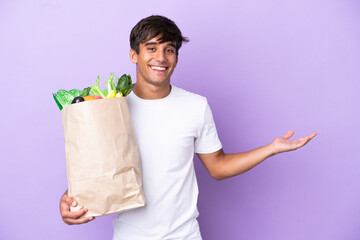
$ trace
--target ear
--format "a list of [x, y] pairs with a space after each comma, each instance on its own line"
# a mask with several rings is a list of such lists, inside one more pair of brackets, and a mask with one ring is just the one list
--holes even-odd
[[135, 64], [137, 64], [137, 57], [138, 55], [135, 50], [131, 49], [130, 48], [129, 57], [130, 55], [130, 60]]

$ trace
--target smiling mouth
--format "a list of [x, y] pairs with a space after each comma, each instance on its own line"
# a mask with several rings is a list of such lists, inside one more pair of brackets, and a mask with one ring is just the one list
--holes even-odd
[[168, 68], [169, 67], [159, 66], [155, 66], [149, 65], [149, 67], [157, 72], [163, 72], [167, 70]]

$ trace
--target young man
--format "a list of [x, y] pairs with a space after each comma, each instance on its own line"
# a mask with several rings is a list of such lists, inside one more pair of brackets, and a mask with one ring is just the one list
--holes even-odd
[[[198, 189], [193, 164], [193, 155], [195, 151], [211, 175], [218, 180], [238, 175], [250, 169], [275, 154], [300, 148], [313, 138], [317, 133], [292, 141], [288, 139], [295, 133], [291, 130], [282, 137], [277, 138], [268, 145], [246, 152], [234, 154], [225, 154], [217, 134], [211, 111], [205, 98], [176, 87], [170, 84], [170, 79], [178, 61], [178, 53], [183, 41], [187, 42], [174, 22], [162, 16], [151, 16], [142, 20], [132, 29], [130, 37], [130, 58], [137, 68], [137, 81], [132, 93], [127, 98], [129, 107], [142, 161], [143, 177], [143, 186], [147, 202], [145, 207], [140, 208], [119, 214], [114, 222], [114, 239], [134, 239], [138, 240], [147, 239], [201, 239], [198, 223], [196, 219], [198, 215], [197, 206]], [[88, 210], [84, 209], [77, 212], [69, 212], [70, 205], [77, 205], [65, 192], [60, 203], [60, 208], [63, 221], [68, 224], [78, 224], [85, 223], [94, 219], [80, 217]]]

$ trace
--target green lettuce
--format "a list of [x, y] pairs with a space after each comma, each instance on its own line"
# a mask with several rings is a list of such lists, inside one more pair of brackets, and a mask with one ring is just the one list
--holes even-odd
[[124, 97], [128, 95], [133, 89], [135, 85], [136, 84], [132, 84], [132, 80], [130, 75], [123, 74], [120, 78], [117, 78], [117, 75], [116, 77], [117, 79], [116, 92], [120, 92], [122, 93]]
[[58, 90], [56, 94], [53, 93], [53, 97], [58, 106], [61, 111], [65, 106], [70, 105], [74, 98], [80, 96], [85, 97], [83, 96], [88, 96], [90, 92], [90, 87], [87, 88], [84, 88], [84, 90], [73, 89], [69, 91], [64, 90], [62, 89]]

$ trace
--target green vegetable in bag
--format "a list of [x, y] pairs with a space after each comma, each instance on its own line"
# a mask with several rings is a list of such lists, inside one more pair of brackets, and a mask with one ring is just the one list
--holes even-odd
[[86, 88], [84, 88], [84, 90], [73, 89], [69, 91], [68, 91], [61, 89], [55, 94], [53, 92], [53, 96], [60, 110], [61, 110], [66, 106], [71, 104], [74, 98], [79, 96], [83, 97], [88, 96], [90, 91], [90, 87]]
[[100, 89], [99, 84], [100, 78], [99, 75], [96, 81], [96, 84], [95, 85], [90, 87], [91, 88], [91, 92], [93, 95], [97, 95], [102, 97], [105, 98], [106, 98], [107, 92], [106, 93], [106, 94]]
[[[124, 74], [119, 78], [116, 75], [114, 80], [114, 73], [111, 73], [109, 78], [107, 82], [105, 82], [107, 89], [101, 89], [99, 85], [100, 79], [99, 75], [97, 78], [96, 84], [90, 87], [84, 88], [82, 91], [77, 89], [73, 89], [68, 91], [61, 89], [55, 94], [53, 92], [53, 97], [60, 110], [61, 110], [66, 106], [71, 104], [75, 97], [79, 97], [83, 97], [82, 98], [93, 95], [98, 99], [100, 98], [96, 96], [99, 96], [102, 98], [123, 97], [127, 96], [134, 88], [135, 84], [132, 84], [132, 80], [130, 75]], [[116, 87], [115, 85], [116, 82]]]
[[123, 96], [127, 96], [133, 89], [135, 85], [136, 84], [132, 84], [132, 80], [130, 75], [123, 74], [120, 78], [117, 79], [116, 93], [117, 92], [121, 92]]

